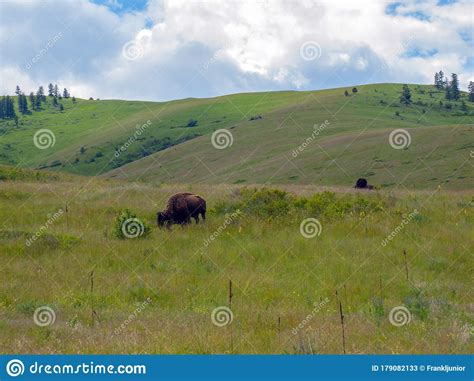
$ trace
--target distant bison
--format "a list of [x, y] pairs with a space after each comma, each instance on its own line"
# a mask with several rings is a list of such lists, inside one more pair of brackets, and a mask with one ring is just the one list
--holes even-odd
[[374, 187], [373, 186], [368, 184], [367, 180], [364, 178], [359, 178], [356, 183], [355, 188], [360, 189], [374, 189]]
[[166, 226], [168, 227], [173, 224], [178, 224], [185, 225], [190, 223], [193, 217], [198, 224], [199, 220], [199, 215], [201, 215], [203, 221], [205, 220], [206, 208], [206, 201], [201, 197], [195, 194], [189, 193], [178, 193], [169, 198], [166, 209], [163, 211], [157, 213], [157, 225], [161, 227]]

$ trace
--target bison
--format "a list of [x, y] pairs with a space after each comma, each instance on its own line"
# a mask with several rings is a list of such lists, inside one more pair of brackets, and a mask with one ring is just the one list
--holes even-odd
[[375, 188], [373, 186], [368, 184], [367, 180], [364, 178], [359, 178], [356, 183], [354, 187], [354, 188], [361, 189], [368, 189], [370, 190]]
[[178, 224], [185, 225], [191, 223], [191, 218], [195, 218], [196, 224], [199, 222], [199, 215], [201, 215], [203, 221], [205, 220], [206, 208], [206, 201], [198, 195], [191, 193], [177, 193], [169, 198], [166, 209], [157, 213], [157, 225], [160, 227], [167, 226], [168, 228], [173, 224]]

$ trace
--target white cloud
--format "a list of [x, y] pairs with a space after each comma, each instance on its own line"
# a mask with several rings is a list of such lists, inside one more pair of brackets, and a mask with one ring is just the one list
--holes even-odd
[[[439, 7], [434, 0], [407, 2], [395, 7], [394, 14], [386, 14], [387, 1], [272, 1], [151, 1], [146, 10], [119, 16], [114, 12], [115, 5], [109, 8], [81, 0], [76, 2], [32, 2], [0, 4], [2, 15], [0, 46], [1, 57], [0, 70], [11, 74], [2, 77], [0, 91], [11, 93], [17, 83], [31, 91], [40, 84], [55, 82], [67, 85], [76, 96], [89, 97], [163, 100], [191, 96], [210, 96], [239, 91], [317, 88], [375, 82], [418, 82], [431, 83], [434, 72], [442, 69], [447, 73], [458, 72], [463, 88], [472, 77], [472, 4], [467, 0]], [[307, 41], [315, 41], [321, 48], [321, 55], [312, 60], [304, 60], [300, 54], [300, 46]], [[63, 36], [28, 70], [24, 67], [59, 32]], [[154, 25], [145, 27], [147, 20], [152, 20]]]

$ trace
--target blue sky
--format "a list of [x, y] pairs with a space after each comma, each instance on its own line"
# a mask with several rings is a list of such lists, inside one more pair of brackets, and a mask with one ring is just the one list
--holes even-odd
[[473, 1], [363, 1], [269, 0], [235, 1], [94, 0], [0, 2], [0, 52], [0, 87], [3, 94], [12, 93], [17, 83], [26, 93], [53, 81], [80, 97], [163, 100], [191, 97], [207, 97], [239, 92], [293, 89], [298, 90], [320, 89], [378, 82], [431, 83], [434, 72], [442, 70], [446, 73], [457, 72], [463, 89], [474, 78]]

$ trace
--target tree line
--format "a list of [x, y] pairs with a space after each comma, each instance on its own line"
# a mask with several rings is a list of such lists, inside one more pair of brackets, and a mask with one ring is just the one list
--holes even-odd
[[[459, 88], [459, 82], [458, 77], [456, 73], [451, 73], [451, 80], [444, 76], [442, 69], [438, 72], [434, 74], [434, 83], [435, 87], [439, 90], [445, 90], [445, 99], [455, 101], [460, 99], [461, 95], [461, 92]], [[474, 82], [470, 81], [468, 87], [468, 95], [469, 101], [474, 102]]]
[[[456, 73], [451, 73], [451, 80], [444, 76], [443, 70], [434, 74], [434, 86], [439, 90], [445, 90], [445, 97], [447, 100], [458, 101], [461, 97], [461, 92], [459, 88], [459, 82], [458, 77]], [[402, 88], [402, 92], [400, 98], [400, 103], [407, 105], [412, 104], [411, 96], [411, 92], [408, 85], [404, 84]], [[470, 81], [468, 88], [468, 97], [469, 101], [474, 102], [474, 82]]]
[[[39, 86], [37, 93], [31, 92], [28, 97], [21, 90], [17, 84], [15, 91], [17, 97], [18, 107], [18, 111], [23, 115], [32, 113], [29, 111], [37, 111], [41, 109], [43, 103], [47, 103], [47, 98], [45, 94], [43, 86]], [[63, 98], [71, 98], [72, 102], [76, 102], [75, 97], [71, 95], [67, 88], [63, 89], [62, 94], [59, 90], [58, 86], [51, 83], [48, 86], [48, 97], [52, 99], [53, 106], [58, 107], [60, 111], [64, 111], [64, 105], [59, 101]], [[0, 119], [13, 119], [18, 120], [14, 106], [14, 98], [8, 95], [0, 97]]]

